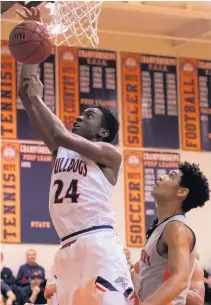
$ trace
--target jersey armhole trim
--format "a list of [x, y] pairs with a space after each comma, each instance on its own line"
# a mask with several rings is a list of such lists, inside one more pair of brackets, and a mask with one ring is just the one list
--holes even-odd
[[193, 236], [193, 244], [192, 248], [190, 252], [190, 254], [192, 253], [195, 247], [196, 243], [196, 237], [194, 232], [188, 225], [183, 222], [179, 220], [172, 220], [170, 221], [165, 225], [161, 234], [158, 239], [157, 243], [156, 244], [156, 251], [159, 256], [163, 258], [165, 258], [165, 257], [161, 255], [158, 251], [158, 244], [160, 240], [161, 239], [165, 228], [169, 223], [174, 222], [180, 222], [182, 223], [192, 232]]

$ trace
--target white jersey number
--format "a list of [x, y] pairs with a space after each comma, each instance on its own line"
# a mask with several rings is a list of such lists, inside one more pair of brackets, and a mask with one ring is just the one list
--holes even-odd
[[62, 180], [55, 180], [54, 185], [54, 186], [57, 185], [57, 189], [55, 193], [54, 203], [56, 204], [60, 204], [63, 203], [64, 198], [68, 198], [72, 200], [72, 203], [76, 203], [78, 202], [78, 198], [80, 194], [78, 193], [77, 192], [78, 180], [73, 179], [70, 184], [68, 189], [64, 197], [60, 197], [61, 191], [62, 193], [63, 187], [64, 185]]

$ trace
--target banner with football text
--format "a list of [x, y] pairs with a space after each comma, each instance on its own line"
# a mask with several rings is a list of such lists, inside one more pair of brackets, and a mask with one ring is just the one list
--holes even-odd
[[[109, 108], [117, 118], [118, 117], [117, 86], [117, 77], [116, 52], [109, 51], [95, 50], [82, 49], [66, 47], [60, 46], [62, 47], [58, 47], [58, 60], [59, 82], [59, 98], [60, 118], [67, 128], [70, 130], [76, 117], [89, 107], [103, 106]], [[119, 142], [117, 137], [114, 142], [116, 144]]]
[[180, 93], [181, 123], [182, 149], [190, 151], [211, 151], [211, 61], [196, 60], [196, 59], [181, 58], [179, 61], [180, 73]]
[[177, 62], [176, 58], [170, 57], [165, 57], [157, 55], [147, 55], [132, 53], [122, 53], [121, 54], [122, 89], [124, 136], [124, 145], [130, 147], [143, 147], [179, 149], [179, 134], [178, 111], [177, 69]]
[[2, 200], [1, 219], [2, 224], [1, 229], [2, 242], [7, 243], [27, 243], [50, 244], [59, 244], [59, 239], [51, 221], [49, 211], [49, 190], [51, 173], [52, 169], [51, 154], [45, 145], [39, 144], [31, 144], [2, 142], [1, 157], [2, 162], [1, 169], [1, 196]]
[[153, 218], [156, 216], [156, 209], [154, 200], [151, 194], [159, 177], [168, 174], [172, 171], [177, 169], [180, 158], [179, 153], [156, 152], [129, 150], [124, 150], [124, 177], [125, 199], [126, 230], [126, 243], [128, 247], [143, 247], [146, 240], [146, 232], [151, 226]]

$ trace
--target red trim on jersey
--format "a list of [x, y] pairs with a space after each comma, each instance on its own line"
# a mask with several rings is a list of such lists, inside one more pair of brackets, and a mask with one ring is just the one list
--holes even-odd
[[[165, 270], [164, 277], [164, 281], [168, 280], [169, 276], [170, 278], [170, 274], [168, 268], [168, 266]], [[167, 305], [173, 305], [173, 303], [171, 302]]]
[[133, 292], [132, 295], [131, 294], [128, 298], [130, 301], [135, 299], [135, 296]]
[[164, 281], [168, 280], [169, 276], [170, 278], [170, 274], [168, 268], [168, 267], [167, 267], [164, 274]]
[[106, 290], [97, 284], [96, 283], [96, 288], [101, 291], [104, 292], [108, 291]]

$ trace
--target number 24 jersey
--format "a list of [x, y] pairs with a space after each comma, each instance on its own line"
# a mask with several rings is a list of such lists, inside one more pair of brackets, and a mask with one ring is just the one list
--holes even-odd
[[70, 234], [76, 233], [94, 226], [108, 225], [113, 226], [115, 225], [114, 216], [111, 207], [111, 200], [113, 187], [106, 178], [98, 165], [92, 161], [73, 151], [60, 147], [58, 151], [52, 174], [50, 187], [49, 202], [50, 214], [55, 228], [60, 238], [60, 239]]

